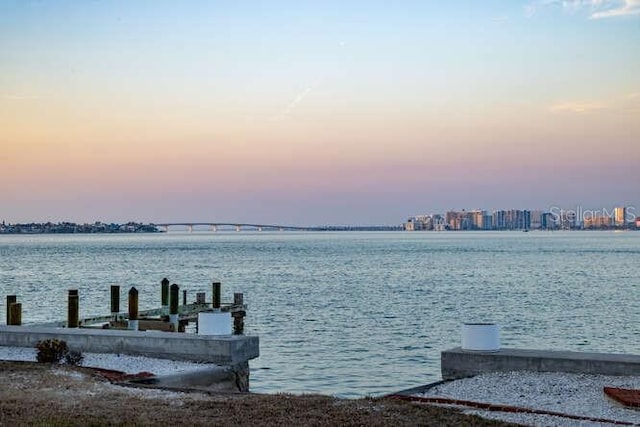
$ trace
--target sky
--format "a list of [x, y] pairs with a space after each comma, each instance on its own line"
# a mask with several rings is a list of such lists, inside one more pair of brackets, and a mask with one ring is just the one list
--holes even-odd
[[366, 1], [6, 1], [0, 2], [0, 219], [9, 222], [196, 222], [244, 222], [298, 225], [343, 224], [399, 224], [412, 215], [464, 209], [548, 209], [555, 206], [596, 209], [640, 205], [640, 0]]

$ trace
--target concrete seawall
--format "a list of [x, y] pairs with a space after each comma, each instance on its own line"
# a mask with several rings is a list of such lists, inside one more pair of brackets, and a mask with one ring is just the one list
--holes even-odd
[[144, 332], [138, 331], [62, 328], [11, 326], [0, 326], [0, 346], [29, 347], [33, 348], [40, 340], [55, 339], [65, 340], [71, 350], [98, 353], [119, 353], [169, 359], [213, 363], [219, 365], [239, 365], [259, 356], [259, 338], [255, 336], [234, 335], [222, 336], [210, 336], [190, 334], [149, 331]]
[[503, 349], [493, 352], [468, 351], [459, 347], [441, 352], [441, 371], [443, 380], [449, 380], [473, 376], [485, 373], [496, 372], [522, 371], [545, 372], [559, 372], [610, 375], [618, 376], [635, 375], [640, 375], [640, 356], [634, 355], [562, 351], [519, 349]]

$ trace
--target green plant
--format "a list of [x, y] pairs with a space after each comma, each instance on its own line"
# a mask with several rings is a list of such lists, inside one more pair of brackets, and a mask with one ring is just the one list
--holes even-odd
[[45, 363], [60, 363], [63, 358], [68, 355], [69, 351], [66, 341], [55, 339], [46, 339], [38, 342], [36, 346], [37, 352], [36, 358], [38, 362]]

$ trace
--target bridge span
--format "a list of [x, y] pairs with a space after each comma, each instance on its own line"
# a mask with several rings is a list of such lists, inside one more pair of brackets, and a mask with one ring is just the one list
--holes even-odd
[[318, 231], [318, 228], [310, 227], [304, 227], [283, 225], [267, 224], [237, 223], [211, 222], [174, 222], [170, 223], [158, 223], [153, 225], [162, 228], [166, 232], [168, 232], [170, 227], [186, 227], [189, 232], [193, 231], [195, 227], [206, 227], [214, 232], [218, 231], [222, 229], [234, 230], [238, 232], [244, 229], [248, 229], [260, 231]]
[[162, 228], [165, 232], [169, 232], [170, 227], [185, 227], [190, 233], [195, 229], [204, 227], [214, 232], [221, 230], [234, 230], [237, 232], [247, 229], [258, 231], [305, 231], [309, 232], [328, 231], [395, 231], [402, 230], [402, 226], [387, 226], [383, 225], [377, 226], [347, 225], [308, 226], [299, 226], [268, 224], [242, 223], [221, 222], [169, 222], [165, 223], [158, 223], [152, 224], [157, 227]]

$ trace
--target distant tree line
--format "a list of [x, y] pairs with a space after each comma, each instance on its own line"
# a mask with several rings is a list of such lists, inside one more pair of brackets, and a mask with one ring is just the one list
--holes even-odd
[[8, 224], [3, 221], [0, 227], [0, 234], [68, 234], [81, 233], [85, 234], [98, 233], [153, 233], [161, 231], [155, 225], [131, 222], [125, 224], [96, 222], [92, 224], [78, 224], [70, 222], [64, 222], [54, 223], [50, 222], [44, 223], [28, 223]]

